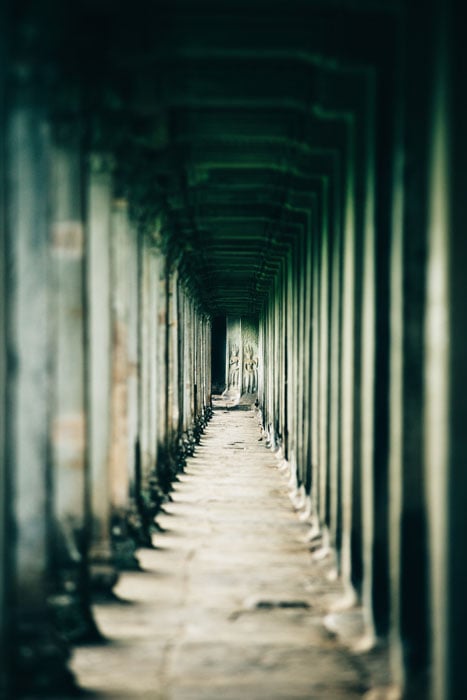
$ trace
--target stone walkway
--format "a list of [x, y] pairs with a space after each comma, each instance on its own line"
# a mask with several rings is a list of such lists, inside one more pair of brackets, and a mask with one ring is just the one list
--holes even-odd
[[166, 531], [155, 537], [156, 550], [140, 550], [139, 557], [144, 571], [123, 574], [115, 592], [123, 602], [99, 605], [95, 609], [97, 621], [109, 644], [75, 649], [72, 666], [80, 684], [95, 697], [118, 700], [351, 700], [364, 697], [370, 686], [370, 674], [362, 656], [350, 653], [322, 624], [331, 602], [343, 594], [338, 583], [332, 581], [334, 569], [331, 557], [313, 557], [305, 540], [308, 527], [297, 516], [288, 497], [286, 480], [277, 468], [278, 461], [262, 442], [254, 411], [217, 409], [201, 444], [174, 488], [173, 498], [157, 521]]

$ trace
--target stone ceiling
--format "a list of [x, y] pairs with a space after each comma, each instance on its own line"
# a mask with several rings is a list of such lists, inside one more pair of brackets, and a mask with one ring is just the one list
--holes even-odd
[[[248, 314], [257, 312], [291, 243], [301, 236], [311, 236], [330, 182], [341, 177], [346, 124], [359, 104], [361, 76], [385, 63], [385, 56], [393, 50], [394, 33], [385, 30], [396, 23], [400, 6], [395, 2], [359, 1], [287, 2], [155, 2], [111, 3], [91, 0], [71, 7], [53, 0], [40, 4], [40, 12], [31, 4], [29, 24], [22, 17], [20, 45], [41, 56], [50, 69], [57, 115], [63, 115], [75, 103], [85, 117], [90, 148], [114, 151], [120, 183], [139, 219], [159, 233], [207, 311], [213, 314]], [[340, 206], [336, 198], [330, 208]]]

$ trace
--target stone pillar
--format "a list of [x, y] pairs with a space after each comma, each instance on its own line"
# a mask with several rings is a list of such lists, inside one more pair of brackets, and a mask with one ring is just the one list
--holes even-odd
[[[164, 497], [164, 493], [168, 488], [170, 478], [165, 484], [165, 452], [158, 443], [165, 434], [165, 425], [163, 421], [166, 409], [165, 396], [165, 381], [166, 359], [161, 347], [165, 340], [165, 317], [164, 262], [157, 248], [149, 237], [146, 235], [141, 237], [139, 245], [139, 303], [140, 307], [139, 338], [139, 432], [140, 457], [138, 471], [139, 486], [146, 530], [150, 533], [153, 526], [153, 518]], [[156, 473], [156, 462], [160, 470], [160, 474]]]
[[148, 241], [146, 237], [142, 237], [139, 246], [139, 283], [140, 305], [139, 346], [140, 359], [139, 366], [139, 435], [141, 479], [141, 487], [148, 499], [149, 481], [151, 472], [154, 467], [154, 455], [151, 450], [150, 439], [150, 424], [151, 420], [150, 405], [151, 377], [151, 357], [150, 350], [152, 338], [151, 333], [151, 325], [152, 309], [150, 305], [151, 282], [150, 275], [150, 250]]
[[88, 436], [91, 483], [92, 536], [91, 553], [91, 573], [94, 588], [107, 595], [117, 580], [117, 575], [111, 545], [110, 480], [109, 467], [110, 429], [110, 351], [111, 347], [110, 324], [110, 224], [112, 185], [112, 161], [107, 155], [94, 153], [90, 155], [87, 186], [86, 258], [87, 312], [88, 416]]
[[167, 378], [166, 337], [166, 282], [165, 259], [159, 248], [159, 234], [157, 230], [151, 236], [142, 234], [138, 244], [139, 252], [139, 363], [138, 394], [139, 416], [138, 428], [139, 458], [137, 466], [138, 489], [140, 494], [140, 507], [143, 517], [146, 543], [149, 544], [151, 533], [155, 526], [154, 517], [169, 491], [172, 476], [170, 460], [165, 442], [167, 406], [166, 385]]
[[130, 238], [129, 233], [128, 206], [126, 200], [118, 199], [113, 202], [111, 222], [110, 253], [111, 323], [111, 393], [110, 416], [111, 423], [110, 436], [110, 487], [112, 531], [115, 561], [118, 567], [126, 569], [138, 569], [139, 565], [135, 557], [136, 546], [129, 529], [129, 412], [128, 390], [129, 364], [129, 304], [130, 300], [129, 285], [130, 278], [129, 271]]
[[276, 430], [281, 451], [283, 456], [285, 456], [285, 452], [287, 432], [287, 394], [288, 390], [287, 369], [287, 334], [286, 334], [287, 322], [286, 262], [283, 257], [280, 264], [280, 274], [277, 285], [275, 297], [280, 299], [278, 308], [273, 310], [273, 314], [272, 318], [280, 347], [280, 363], [276, 370], [276, 380], [279, 384], [279, 389], [278, 398], [280, 409], [279, 417], [276, 423]]
[[275, 433], [274, 426], [273, 405], [274, 396], [271, 384], [271, 376], [273, 364], [271, 353], [270, 333], [271, 325], [272, 305], [268, 302], [263, 312], [260, 339], [261, 340], [259, 356], [262, 361], [259, 371], [260, 377], [260, 401], [263, 414], [262, 416], [264, 431], [268, 441], [268, 445], [275, 444]]
[[167, 436], [172, 449], [176, 440], [179, 421], [180, 412], [178, 388], [180, 374], [179, 369], [179, 331], [180, 333], [178, 318], [178, 272], [175, 270], [170, 273], [169, 278], [169, 288], [168, 321], [169, 326], [168, 343], [168, 431]]
[[202, 397], [203, 401], [203, 414], [207, 421], [210, 416], [208, 416], [211, 405], [211, 387], [212, 373], [211, 362], [212, 358], [211, 347], [211, 323], [210, 319], [203, 315], [203, 329], [204, 341], [203, 345], [204, 349], [204, 361], [203, 370], [204, 374], [203, 389], [203, 393]]
[[180, 384], [183, 389], [182, 394], [182, 436], [184, 456], [192, 455], [195, 448], [197, 434], [196, 415], [196, 403], [199, 389], [195, 375], [196, 359], [196, 349], [195, 345], [197, 316], [193, 301], [183, 290], [181, 296], [181, 314], [183, 331], [181, 337], [181, 359], [183, 378]]
[[7, 219], [8, 309], [8, 350], [15, 362], [9, 374], [7, 391], [8, 407], [8, 434], [7, 461], [14, 474], [12, 497], [12, 528], [15, 533], [14, 548], [14, 591], [11, 602], [14, 696], [24, 691], [43, 693], [60, 688], [65, 692], [72, 684], [72, 678], [66, 666], [68, 651], [55, 635], [49, 620], [48, 597], [51, 583], [49, 572], [51, 548], [50, 439], [50, 344], [49, 281], [48, 159], [50, 144], [49, 132], [39, 100], [40, 82], [24, 66], [12, 93], [7, 127], [6, 152], [8, 187]]
[[328, 185], [326, 180], [322, 194], [322, 228], [320, 258], [319, 323], [319, 372], [318, 377], [319, 385], [319, 444], [318, 449], [320, 470], [319, 489], [319, 502], [320, 518], [323, 525], [329, 522], [328, 501], [329, 477], [329, 426], [328, 422], [329, 410], [329, 290], [330, 283], [329, 266], [329, 237]]
[[[312, 365], [312, 350], [311, 346], [313, 333], [313, 321], [312, 317], [313, 299], [312, 291], [313, 285], [313, 257], [312, 253], [313, 245], [313, 240], [316, 234], [315, 226], [316, 216], [316, 200], [312, 198], [309, 205], [311, 209], [306, 216], [306, 227], [304, 231], [303, 273], [304, 277], [304, 296], [303, 309], [304, 317], [303, 340], [301, 358], [303, 377], [302, 395], [303, 403], [303, 425], [302, 429], [303, 441], [304, 483], [307, 494], [307, 506], [306, 511], [303, 515], [303, 520], [308, 519], [314, 511], [313, 507], [316, 503], [312, 489], [312, 469], [311, 460], [312, 442], [311, 438], [312, 430], [311, 402], [312, 394], [312, 381], [311, 377]], [[282, 340], [280, 335], [283, 322], [283, 318], [278, 317], [276, 312], [276, 325], [278, 329], [276, 343], [279, 353], [276, 361], [278, 368], [282, 366], [281, 356]], [[278, 411], [279, 417], [282, 411], [280, 402], [278, 402]], [[278, 380], [279, 388], [283, 385], [282, 377]]]
[[427, 511], [423, 447], [424, 433], [424, 389], [423, 382], [425, 358], [424, 332], [426, 281], [428, 184], [430, 123], [426, 116], [430, 110], [430, 92], [434, 71], [430, 24], [433, 20], [429, 13], [420, 14], [413, 6], [407, 16], [407, 72], [404, 82], [404, 147], [405, 151], [404, 178], [403, 296], [404, 322], [403, 400], [404, 416], [402, 485], [401, 556], [399, 591], [400, 629], [404, 667], [404, 691], [408, 697], [428, 697], [431, 682], [429, 676], [430, 622], [428, 618], [428, 599], [429, 581], [428, 562]]
[[[305, 387], [305, 364], [304, 360], [306, 331], [310, 319], [306, 317], [305, 311], [306, 305], [306, 241], [309, 236], [309, 232], [306, 225], [302, 224], [297, 236], [296, 247], [297, 251], [296, 272], [297, 300], [297, 370], [296, 399], [297, 431], [296, 435], [297, 445], [297, 461], [299, 480], [305, 491], [309, 481], [308, 463], [305, 457], [306, 448], [305, 409], [304, 401]], [[278, 346], [275, 333], [274, 340], [274, 347]]]
[[133, 225], [129, 220], [128, 227], [127, 266], [128, 284], [128, 361], [127, 374], [128, 438], [127, 442], [128, 452], [127, 458], [130, 502], [130, 526], [132, 534], [137, 544], [151, 546], [152, 542], [144, 521], [142, 506], [139, 476], [139, 398], [139, 325], [140, 321], [139, 294], [138, 232]]
[[467, 370], [466, 365], [467, 339], [465, 317], [467, 243], [465, 236], [466, 207], [465, 192], [465, 162], [467, 151], [465, 124], [467, 109], [463, 79], [466, 63], [461, 6], [454, 3], [436, 3], [435, 21], [437, 29], [430, 123], [427, 241], [428, 247], [425, 333], [426, 355], [424, 384], [425, 406], [425, 442], [424, 449], [426, 496], [428, 505], [429, 589], [429, 613], [431, 676], [429, 684], [429, 700], [456, 700], [467, 696], [467, 678], [465, 664], [464, 624], [467, 614], [466, 591], [467, 571], [467, 556], [465, 547], [467, 478], [466, 470], [467, 448], [466, 420]]
[[361, 285], [361, 341], [360, 345], [361, 361], [361, 380], [359, 416], [360, 427], [361, 497], [359, 503], [361, 509], [362, 535], [362, 555], [363, 577], [361, 593], [369, 643], [373, 643], [374, 627], [372, 603], [373, 575], [374, 509], [374, 484], [375, 452], [374, 426], [375, 418], [375, 387], [377, 379], [375, 369], [376, 323], [376, 242], [375, 207], [375, 89], [373, 76], [369, 74], [365, 84], [365, 107], [364, 120], [360, 125], [364, 135], [364, 149], [361, 174], [363, 181], [364, 193], [362, 226], [361, 265], [362, 280]]
[[6, 200], [5, 186], [6, 182], [5, 153], [6, 149], [5, 138], [6, 111], [5, 106], [5, 70], [6, 66], [5, 33], [5, 11], [0, 10], [0, 201], [0, 394], [2, 398], [0, 402], [0, 648], [6, 651], [0, 657], [0, 697], [8, 697], [10, 682], [10, 660], [8, 640], [11, 634], [9, 615], [10, 605], [9, 597], [12, 569], [10, 559], [12, 546], [7, 535], [11, 497], [11, 481], [7, 470], [6, 451], [6, 430], [7, 408], [6, 401], [7, 343], [6, 313], [7, 309], [7, 282], [5, 265], [6, 251]]
[[[453, 635], [450, 625], [449, 606], [449, 584], [451, 545], [449, 541], [449, 475], [451, 458], [455, 467], [456, 449], [451, 452], [450, 437], [450, 403], [455, 392], [450, 382], [450, 341], [454, 330], [450, 325], [450, 257], [449, 180], [448, 125], [445, 57], [438, 56], [435, 97], [433, 101], [432, 146], [429, 191], [427, 293], [426, 309], [425, 420], [426, 424], [425, 443], [425, 462], [427, 490], [430, 561], [430, 591], [431, 653], [432, 673], [430, 700], [453, 699], [462, 695], [449, 693], [449, 667], [448, 652]], [[459, 434], [459, 447], [464, 441]], [[466, 558], [461, 549], [458, 556]], [[460, 488], [460, 484], [455, 483], [453, 488]]]
[[314, 215], [314, 225], [312, 247], [310, 252], [312, 259], [311, 315], [312, 321], [310, 351], [311, 361], [310, 366], [311, 388], [310, 395], [311, 403], [309, 416], [311, 425], [311, 462], [310, 466], [313, 498], [317, 506], [319, 517], [321, 516], [320, 505], [320, 486], [322, 478], [320, 466], [320, 454], [319, 450], [320, 440], [320, 345], [322, 341], [320, 333], [320, 282], [322, 278], [321, 261], [321, 249], [323, 232], [320, 227], [319, 219]]
[[347, 127], [347, 145], [345, 157], [345, 170], [343, 232], [342, 333], [341, 375], [342, 379], [342, 429], [341, 452], [342, 478], [341, 506], [342, 516], [342, 543], [340, 560], [342, 577], [345, 584], [350, 584], [351, 568], [352, 493], [352, 485], [354, 466], [353, 454], [354, 444], [354, 357], [355, 343], [354, 332], [355, 310], [355, 244], [356, 234], [355, 230], [354, 151], [354, 125], [350, 118]]
[[[280, 425], [279, 402], [280, 391], [283, 384], [278, 360], [279, 334], [279, 320], [281, 312], [280, 302], [278, 298], [277, 281], [276, 279], [272, 298], [269, 304], [269, 315], [271, 331], [271, 343], [267, 350], [271, 370], [274, 376], [272, 386], [270, 386], [271, 398], [271, 411], [274, 436], [274, 446], [280, 450], [281, 440], [280, 436], [281, 432]], [[258, 369], [258, 377], [261, 370], [261, 366], [266, 360], [263, 354], [258, 347], [258, 356], [259, 360]]]
[[[178, 389], [177, 397], [178, 405], [178, 423], [173, 422], [173, 438], [176, 444], [175, 452], [178, 470], [183, 468], [186, 457], [192, 454], [211, 415], [210, 397], [211, 367], [210, 324], [206, 316], [201, 313], [187, 290], [178, 282], [177, 301], [178, 309], [177, 318], [178, 326], [176, 355], [178, 355], [177, 363]], [[171, 345], [174, 347], [174, 338]]]
[[182, 287], [179, 292], [179, 321], [181, 329], [179, 344], [180, 356], [180, 363], [181, 375], [179, 385], [180, 421], [180, 432], [181, 430], [179, 445], [184, 457], [188, 452], [188, 431], [191, 426], [193, 416], [192, 399], [192, 393], [195, 389], [195, 380], [189, 381], [188, 377], [193, 377], [191, 366], [190, 350], [193, 346], [193, 329], [191, 323], [191, 306], [184, 289]]
[[330, 293], [331, 297], [330, 308], [330, 396], [329, 419], [329, 476], [330, 480], [329, 497], [329, 509], [330, 537], [332, 545], [337, 547], [340, 536], [340, 520], [339, 503], [340, 497], [341, 417], [341, 392], [342, 388], [341, 375], [341, 358], [342, 346], [341, 339], [342, 279], [341, 270], [342, 248], [342, 234], [340, 196], [341, 184], [336, 172], [333, 178], [333, 187], [332, 204], [334, 220], [330, 254]]
[[82, 207], [82, 163], [78, 137], [70, 136], [66, 144], [53, 143], [51, 166], [51, 260], [50, 277], [52, 284], [53, 339], [50, 349], [53, 359], [51, 424], [51, 457], [54, 493], [53, 503], [55, 520], [53, 566], [56, 579], [57, 594], [54, 598], [54, 608], [59, 629], [69, 641], [95, 639], [98, 635], [90, 610], [88, 570], [89, 478], [86, 443], [84, 273], [84, 225]]
[[294, 335], [293, 337], [294, 325], [293, 272], [292, 262], [293, 258], [292, 251], [289, 250], [286, 257], [285, 280], [285, 306], [287, 310], [286, 315], [286, 380], [287, 384], [286, 397], [286, 412], [285, 433], [286, 437], [285, 446], [285, 457], [288, 461], [292, 472], [292, 482], [296, 477], [296, 460], [294, 438], [294, 359]]
[[[138, 517], [137, 530], [139, 543], [148, 546], [152, 546], [152, 535], [154, 511], [150, 491], [151, 475], [155, 465], [155, 445], [151, 451], [150, 446], [149, 427], [151, 414], [149, 405], [151, 385], [149, 368], [150, 352], [150, 339], [149, 328], [151, 314], [148, 309], [150, 284], [149, 275], [149, 249], [146, 236], [139, 233], [131, 239], [136, 259], [135, 298], [130, 290], [130, 295], [132, 299], [130, 303], [137, 315], [137, 321], [135, 329], [136, 355], [135, 375], [136, 398], [135, 416], [136, 420], [134, 475], [134, 489], [129, 488], [136, 505]], [[131, 395], [131, 385], [129, 389]]]
[[[388, 586], [388, 627], [392, 676], [395, 684], [403, 686], [403, 653], [400, 634], [401, 525], [403, 516], [402, 473], [406, 466], [403, 459], [404, 421], [405, 406], [404, 401], [404, 337], [406, 330], [404, 325], [404, 239], [403, 218], [404, 196], [404, 156], [402, 134], [402, 114], [401, 95], [396, 91], [394, 102], [397, 106], [392, 116], [392, 128], [391, 179], [389, 183], [390, 203], [391, 211], [387, 213], [390, 228], [389, 249], [389, 336], [388, 341], [389, 371], [389, 424], [388, 483], [384, 485], [388, 490], [388, 519], [385, 524], [388, 529], [387, 543], [383, 539], [385, 533], [375, 527], [375, 534], [387, 548], [388, 562], [388, 582], [376, 579], [377, 583], [380, 588], [379, 594], [384, 591], [384, 585]], [[375, 509], [376, 521], [378, 503], [375, 501]], [[378, 475], [375, 469], [375, 482]], [[385, 463], [381, 459], [381, 468]]]
[[191, 336], [191, 341], [194, 349], [193, 364], [186, 368], [186, 372], [185, 383], [192, 386], [192, 405], [190, 421], [192, 425], [196, 425], [197, 433], [199, 439], [201, 427], [200, 421], [202, 416], [203, 406], [204, 362], [204, 319], [197, 309], [193, 308], [189, 323], [186, 327], [186, 331], [188, 338]]
[[[463, 8], [461, 3], [450, 2], [447, 8], [445, 3], [438, 2], [441, 19], [435, 14], [436, 26], [440, 26], [440, 42], [434, 99], [435, 110], [432, 137], [431, 185], [430, 200], [433, 208], [430, 213], [431, 253], [431, 293], [440, 282], [437, 266], [443, 268], [446, 260], [449, 264], [447, 276], [450, 303], [448, 324], [450, 373], [449, 378], [449, 455], [445, 512], [447, 527], [444, 545], [447, 558], [446, 580], [448, 605], [447, 625], [448, 637], [445, 650], [447, 686], [445, 696], [450, 700], [467, 696], [467, 678], [461, 620], [467, 620], [467, 603], [465, 592], [467, 577], [467, 554], [465, 544], [467, 525], [466, 497], [467, 493], [467, 435], [465, 427], [467, 422], [467, 337], [465, 319], [467, 244], [465, 233], [465, 223], [467, 219], [467, 204], [465, 196], [465, 165], [467, 158], [467, 136], [465, 130], [467, 111], [464, 77], [467, 65], [463, 26]], [[440, 211], [437, 199], [440, 195], [440, 189], [449, 207], [449, 237], [448, 250], [436, 264], [437, 247], [436, 238], [446, 233], [447, 212]], [[432, 375], [430, 381], [430, 397], [433, 401], [437, 387]], [[430, 470], [434, 470], [436, 454], [430, 460]], [[444, 554], [440, 553], [438, 567], [442, 568]], [[448, 152], [444, 160], [440, 153], [444, 146]], [[442, 404], [444, 404], [444, 387], [440, 387]], [[436, 604], [435, 591], [433, 591], [433, 611]], [[435, 483], [431, 498], [437, 492]], [[443, 405], [438, 409], [442, 415]]]
[[[288, 435], [289, 439], [288, 458], [291, 467], [292, 475], [291, 486], [298, 489], [296, 496], [303, 495], [303, 487], [300, 492], [298, 455], [297, 434], [297, 394], [298, 378], [297, 374], [298, 358], [298, 339], [297, 332], [298, 310], [296, 264], [298, 253], [295, 240], [292, 240], [289, 254], [288, 281], [288, 338], [289, 342], [288, 353], [289, 364], [288, 369], [288, 390], [289, 394], [288, 409]], [[273, 381], [277, 381], [274, 374]], [[295, 505], [300, 504], [295, 500]]]
[[161, 385], [160, 376], [164, 374], [166, 361], [165, 355], [158, 357], [157, 349], [160, 340], [159, 335], [160, 328], [158, 323], [159, 307], [160, 302], [158, 284], [162, 262], [159, 252], [151, 240], [148, 250], [148, 279], [147, 318], [149, 343], [147, 349], [147, 356], [149, 377], [148, 412], [148, 431], [147, 435], [148, 445], [147, 452], [151, 486], [151, 499], [156, 504], [160, 498], [156, 472], [158, 434], [158, 421], [162, 398], [159, 393]]

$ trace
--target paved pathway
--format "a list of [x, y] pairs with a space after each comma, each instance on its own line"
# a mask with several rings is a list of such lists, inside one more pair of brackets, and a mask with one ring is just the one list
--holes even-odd
[[112, 643], [95, 647], [82, 647], [74, 652], [73, 668], [81, 685], [105, 699], [116, 700], [352, 700], [364, 697], [371, 681], [362, 657], [348, 652], [323, 626], [323, 617], [331, 601], [342, 593], [338, 583], [329, 581], [333, 567], [330, 558], [314, 562], [305, 538], [307, 528], [294, 511], [276, 457], [263, 445], [254, 411], [217, 409], [201, 444], [174, 488], [172, 501], [157, 521], [167, 530], [155, 538], [156, 550], [140, 550], [140, 560], [145, 571], [123, 574], [115, 593], [127, 602], [95, 606], [99, 626]]

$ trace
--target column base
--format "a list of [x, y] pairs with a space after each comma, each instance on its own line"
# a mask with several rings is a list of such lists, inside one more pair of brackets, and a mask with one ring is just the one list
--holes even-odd
[[156, 510], [149, 503], [149, 498], [146, 499], [140, 496], [138, 502], [133, 502], [131, 508], [127, 521], [129, 534], [135, 543], [136, 547], [150, 548], [154, 548], [152, 537], [156, 529], [154, 525], [154, 518]]
[[88, 567], [89, 562], [84, 529], [76, 524], [70, 519], [65, 519], [55, 527], [54, 556], [52, 569], [53, 575], [53, 587], [47, 601], [52, 621], [61, 636], [68, 642], [72, 644], [94, 642], [98, 641], [102, 638], [95, 623], [91, 609], [89, 572]]
[[68, 647], [60, 638], [47, 621], [42, 619], [20, 625], [13, 655], [13, 697], [31, 698], [29, 699], [61, 697], [65, 695], [79, 695], [80, 691], [73, 675], [67, 665], [70, 655]]
[[123, 515], [113, 515], [111, 528], [112, 540], [112, 550], [113, 560], [117, 569], [125, 571], [136, 571], [141, 569], [140, 565], [136, 555], [137, 545], [131, 535], [127, 514]]
[[89, 554], [89, 577], [91, 594], [106, 595], [112, 596], [112, 590], [118, 580], [119, 575], [115, 564], [110, 541], [102, 540], [92, 544]]
[[86, 604], [79, 593], [68, 593], [64, 592], [50, 596], [48, 601], [51, 611], [52, 620], [60, 635], [68, 642], [72, 644], [94, 643], [102, 640], [103, 638], [96, 625], [89, 604]]
[[159, 445], [156, 462], [157, 466], [155, 471], [150, 480], [151, 501], [154, 502], [153, 495], [153, 490], [157, 490], [158, 493], [166, 495], [170, 492], [172, 483], [176, 476], [178, 470], [177, 459], [177, 443], [170, 445]]

